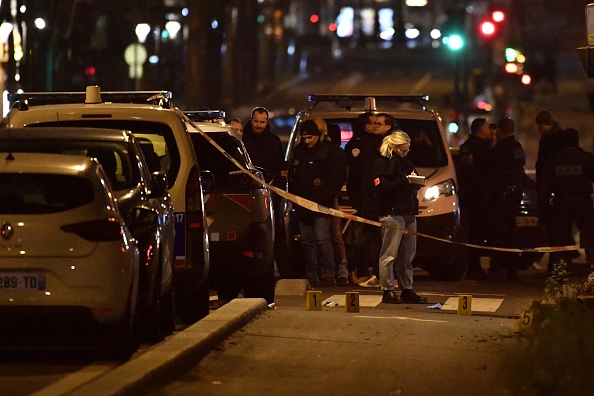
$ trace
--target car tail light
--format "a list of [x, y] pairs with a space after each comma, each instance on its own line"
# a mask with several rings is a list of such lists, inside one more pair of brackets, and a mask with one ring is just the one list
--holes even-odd
[[114, 218], [110, 218], [106, 219], [96, 220], [70, 224], [59, 227], [64, 231], [69, 233], [73, 233], [88, 241], [95, 242], [116, 241], [121, 239], [122, 233], [121, 225], [118, 219]]

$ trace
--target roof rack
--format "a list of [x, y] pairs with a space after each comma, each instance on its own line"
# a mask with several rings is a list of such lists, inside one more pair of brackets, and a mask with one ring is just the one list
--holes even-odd
[[[422, 102], [426, 102], [429, 100], [429, 96], [425, 94], [413, 95], [384, 95], [380, 94], [376, 95], [346, 94], [341, 95], [327, 94], [312, 94], [308, 95], [308, 102], [314, 102], [310, 107], [310, 109], [323, 102], [330, 103], [334, 103], [338, 105], [342, 102], [363, 102], [363, 108], [367, 111], [377, 111], [376, 101], [384, 102], [405, 103], [413, 103], [419, 105], [422, 109], [426, 109]], [[346, 108], [351, 109], [352, 105], [342, 105]]]
[[216, 121], [219, 120], [224, 119], [226, 115], [225, 111], [221, 110], [216, 110], [204, 109], [206, 110], [183, 111], [184, 115], [186, 115], [191, 121], [196, 122]]
[[99, 102], [148, 104], [150, 103], [157, 104], [166, 108], [170, 108], [171, 104], [170, 100], [172, 96], [171, 91], [109, 91], [105, 92], [101, 92], [98, 101], [94, 100], [90, 102], [87, 99], [87, 92], [26, 92], [8, 93], [8, 99], [11, 107], [15, 106], [20, 110], [26, 110], [32, 106], [56, 104], [91, 103], [95, 103]]

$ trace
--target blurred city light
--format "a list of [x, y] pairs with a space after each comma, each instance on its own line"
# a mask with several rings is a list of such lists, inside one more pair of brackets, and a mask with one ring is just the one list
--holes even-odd
[[137, 24], [135, 29], [135, 33], [140, 43], [144, 43], [151, 29], [149, 24], [147, 23], [140, 23], [138, 24]]
[[42, 18], [36, 18], [34, 21], [34, 25], [35, 25], [37, 29], [41, 30], [45, 28], [46, 27], [46, 23], [44, 19]]
[[165, 25], [166, 30], [168, 31], [171, 38], [172, 39], [176, 39], [177, 35], [181, 28], [181, 24], [177, 21], [168, 21]]
[[495, 22], [499, 23], [504, 21], [506, 16], [504, 12], [500, 10], [496, 10], [492, 12], [491, 17]]

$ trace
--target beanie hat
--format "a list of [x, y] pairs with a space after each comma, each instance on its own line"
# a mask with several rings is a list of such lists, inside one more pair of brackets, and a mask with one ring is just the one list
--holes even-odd
[[555, 122], [550, 112], [545, 110], [538, 113], [535, 120], [537, 124], [542, 125], [554, 125]]
[[300, 134], [301, 136], [308, 135], [320, 136], [322, 134], [317, 125], [313, 120], [307, 120], [303, 122], [302, 123], [300, 127]]

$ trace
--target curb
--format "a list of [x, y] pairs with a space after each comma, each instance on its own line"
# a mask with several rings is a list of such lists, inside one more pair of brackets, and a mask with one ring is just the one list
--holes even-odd
[[162, 342], [138, 357], [125, 363], [120, 366], [66, 394], [71, 396], [78, 395], [130, 395], [143, 394], [148, 389], [171, 378], [197, 362], [231, 334], [244, 326], [267, 309], [266, 300], [257, 298], [246, 298], [233, 300], [181, 332]]

